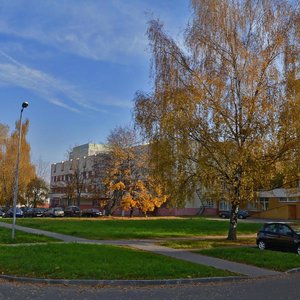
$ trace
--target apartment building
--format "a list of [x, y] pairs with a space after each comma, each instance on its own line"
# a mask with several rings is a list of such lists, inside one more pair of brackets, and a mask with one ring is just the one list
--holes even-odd
[[65, 207], [71, 205], [80, 205], [81, 208], [97, 207], [101, 207], [106, 198], [100, 193], [102, 183], [101, 176], [101, 165], [99, 168], [99, 162], [104, 159], [108, 155], [106, 146], [102, 144], [85, 144], [73, 148], [69, 155], [68, 160], [55, 163], [51, 165], [50, 196], [50, 207], [60, 206]]

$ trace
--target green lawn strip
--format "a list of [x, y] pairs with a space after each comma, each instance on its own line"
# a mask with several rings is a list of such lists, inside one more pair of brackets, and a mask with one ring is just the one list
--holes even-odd
[[57, 241], [56, 239], [40, 235], [31, 234], [16, 230], [15, 233], [15, 238], [16, 239], [12, 240], [12, 230], [10, 229], [0, 227], [0, 244], [10, 244], [29, 243], [36, 243], [53, 241]]
[[247, 246], [255, 245], [255, 238], [241, 238], [236, 241], [230, 241], [226, 239], [215, 239], [193, 240], [171, 240], [164, 242], [158, 243], [159, 245], [177, 249], [209, 249], [221, 247], [236, 247], [248, 245]]
[[291, 269], [300, 267], [300, 256], [295, 253], [266, 250], [262, 251], [257, 248], [244, 247], [242, 248], [218, 248], [206, 250], [194, 251], [201, 254], [220, 258], [228, 260], [247, 264], [278, 271], [286, 271]]
[[[25, 218], [23, 219], [18, 219], [18, 225], [56, 232], [91, 239], [114, 239], [143, 238], [155, 238], [178, 237], [189, 237], [210, 235], [226, 235], [228, 231], [228, 222], [224, 222], [199, 218], [149, 219], [142, 220], [140, 219], [126, 219], [122, 220], [118, 219], [94, 219], [90, 220], [77, 218], [69, 218], [53, 219], [45, 218], [37, 219]], [[238, 226], [238, 234], [252, 234], [257, 232], [261, 225], [256, 223], [240, 223]], [[12, 220], [4, 219], [5, 222], [10, 222]]]
[[216, 269], [211, 267], [199, 265], [159, 255], [122, 247], [103, 245], [71, 244], [50, 244], [46, 245], [35, 245], [20, 247], [16, 247], [0, 246], [0, 270], [1, 274], [43, 278], [68, 279], [105, 279], [109, 280], [118, 279], [156, 279], [189, 278], [230, 276], [238, 275], [230, 272]]

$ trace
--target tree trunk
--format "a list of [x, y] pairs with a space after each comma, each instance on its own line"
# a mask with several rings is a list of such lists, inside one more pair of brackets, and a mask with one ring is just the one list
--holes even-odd
[[234, 204], [233, 203], [230, 217], [230, 221], [228, 235], [227, 239], [230, 240], [234, 241], [237, 240], [237, 229], [238, 213], [239, 205]]
[[227, 239], [233, 241], [237, 240], [237, 232], [238, 212], [241, 198], [240, 195], [241, 183], [241, 179], [243, 171], [243, 169], [241, 165], [239, 165], [236, 170], [235, 185], [234, 199], [232, 202], [232, 207], [231, 211], [229, 228], [228, 235]]
[[80, 194], [77, 198], [77, 206], [80, 207], [80, 198], [81, 200]]
[[133, 216], [134, 210], [132, 207], [130, 210], [130, 218], [134, 217]]

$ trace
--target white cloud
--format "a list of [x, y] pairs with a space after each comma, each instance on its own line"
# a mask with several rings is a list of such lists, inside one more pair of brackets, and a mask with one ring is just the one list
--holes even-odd
[[132, 108], [133, 104], [131, 100], [126, 100], [112, 96], [108, 95], [98, 95], [94, 97], [97, 100], [93, 100], [93, 103], [100, 105], [111, 106], [111, 107], [126, 108], [124, 109]]
[[79, 110], [75, 108], [65, 104], [65, 103], [57, 99], [53, 99], [49, 98], [48, 101], [53, 104], [55, 105], [66, 109], [77, 113], [80, 112]]
[[45, 45], [51, 46], [62, 51], [97, 60], [104, 60], [122, 63], [135, 60], [139, 57], [145, 59], [148, 42], [145, 33], [147, 29], [147, 20], [152, 17], [161, 17], [166, 24], [168, 29], [172, 34], [178, 31], [178, 26], [182, 26], [182, 21], [175, 17], [177, 7], [187, 5], [178, 3], [172, 1], [162, 9], [160, 1], [149, 1], [133, 0], [129, 1], [119, 0], [112, 0], [60, 1], [21, 0], [17, 1], [8, 1], [1, 4], [0, 32], [35, 41]]
[[74, 112], [80, 112], [79, 108], [87, 109], [102, 112], [107, 112], [92, 105], [79, 94], [73, 86], [48, 74], [42, 72], [38, 70], [30, 68], [20, 63], [10, 56], [0, 50], [1, 59], [0, 57], [0, 83], [6, 85], [19, 87], [31, 90], [49, 102]]
[[[54, 47], [62, 51], [71, 53], [96, 60], [104, 60], [124, 62], [124, 56], [145, 56], [144, 50], [147, 44], [147, 40], [144, 34], [146, 27], [145, 21], [142, 17], [144, 12], [136, 12], [135, 6], [127, 7], [128, 11], [124, 11], [118, 6], [118, 2], [112, 1], [60, 1], [56, 2], [44, 1], [24, 1], [24, 5], [20, 4], [17, 6], [10, 2], [3, 4], [0, 25], [0, 32], [19, 37], [36, 41], [42, 44]], [[26, 7], [26, 17], [17, 19], [18, 14], [22, 14]], [[140, 17], [137, 17], [136, 13], [140, 13]]]

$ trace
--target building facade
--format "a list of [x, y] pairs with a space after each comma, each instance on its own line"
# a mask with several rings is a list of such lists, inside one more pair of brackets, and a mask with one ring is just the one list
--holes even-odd
[[99, 168], [94, 167], [99, 164], [99, 160], [107, 155], [107, 148], [101, 144], [85, 144], [73, 148], [69, 155], [69, 160], [52, 164], [51, 167], [50, 194], [50, 207], [61, 206], [59, 207], [64, 207], [72, 205], [77, 205], [83, 208], [97, 207], [97, 208], [101, 207], [106, 197], [101, 196], [102, 179], [99, 176]]
[[[101, 172], [109, 154], [106, 146], [102, 144], [85, 144], [73, 148], [69, 155], [69, 160], [51, 164], [50, 197], [50, 207], [60, 206], [64, 207], [72, 205], [79, 205], [81, 209], [93, 207], [101, 209], [104, 209], [109, 199], [103, 195], [103, 172]], [[270, 191], [262, 191], [257, 193], [257, 200], [250, 202], [241, 203], [240, 208], [248, 210], [252, 216], [259, 218], [300, 219], [300, 187], [293, 189], [277, 189]], [[231, 209], [230, 202], [220, 199], [202, 199], [201, 195], [196, 191], [191, 199], [182, 207], [170, 207], [167, 203], [155, 210], [154, 214], [158, 216], [185, 216], [208, 215], [218, 215], [219, 211], [227, 210]], [[129, 213], [117, 209], [116, 214], [125, 215]], [[140, 215], [139, 211], [135, 209], [135, 215]]]
[[263, 191], [259, 192], [259, 211], [252, 216], [260, 218], [285, 219], [290, 219], [294, 220], [296, 219], [300, 219], [300, 188], [296, 188], [290, 189], [278, 188], [280, 189], [276, 189], [269, 191]]

